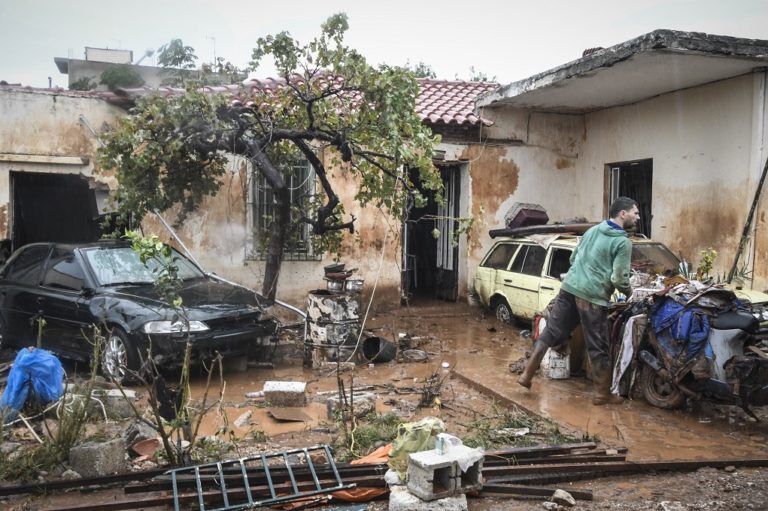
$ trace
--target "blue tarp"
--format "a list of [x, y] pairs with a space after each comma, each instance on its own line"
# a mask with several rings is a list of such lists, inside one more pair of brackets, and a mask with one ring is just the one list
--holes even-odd
[[691, 360], [706, 346], [710, 330], [710, 324], [708, 315], [698, 307], [694, 306], [685, 307], [672, 299], [664, 297], [661, 301], [654, 303], [650, 316], [653, 329], [659, 342], [673, 358], [678, 358], [684, 350], [686, 355], [681, 362], [685, 364]]
[[31, 348], [23, 348], [17, 355], [8, 376], [7, 385], [0, 399], [0, 414], [12, 417], [16, 415], [30, 398], [44, 404], [57, 400], [63, 394], [64, 386], [64, 370], [58, 358], [46, 350]]

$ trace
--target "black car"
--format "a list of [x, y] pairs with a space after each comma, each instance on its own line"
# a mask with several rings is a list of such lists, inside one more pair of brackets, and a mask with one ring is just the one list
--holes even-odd
[[64, 358], [87, 361], [92, 355], [92, 345], [89, 341], [94, 325], [101, 329], [107, 339], [102, 354], [101, 366], [104, 373], [120, 382], [131, 376], [125, 369], [135, 370], [149, 354], [160, 368], [176, 368], [182, 363], [187, 334], [191, 338], [193, 362], [211, 358], [218, 352], [225, 356], [250, 355], [274, 341], [278, 322], [264, 310], [266, 299], [245, 288], [226, 283], [205, 274], [192, 262], [174, 250], [173, 254], [183, 286], [177, 291], [183, 302], [181, 315], [161, 299], [155, 287], [151, 263], [143, 264], [128, 242], [121, 241], [104, 241], [85, 244], [37, 243], [24, 246], [14, 253], [0, 272], [0, 331], [4, 345], [19, 346], [36, 345], [40, 317], [44, 320], [41, 339], [43, 347]]

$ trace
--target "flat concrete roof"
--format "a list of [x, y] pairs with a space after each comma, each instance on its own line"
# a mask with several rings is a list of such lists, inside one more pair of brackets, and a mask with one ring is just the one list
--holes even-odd
[[490, 108], [505, 106], [541, 111], [565, 113], [583, 113], [635, 102], [662, 94], [705, 84], [742, 75], [768, 65], [768, 41], [670, 30], [657, 30], [626, 42], [600, 50], [558, 67], [502, 87], [479, 98], [475, 106]]

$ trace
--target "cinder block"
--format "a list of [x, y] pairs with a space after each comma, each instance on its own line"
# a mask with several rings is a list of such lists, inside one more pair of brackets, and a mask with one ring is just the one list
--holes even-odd
[[86, 443], [74, 447], [70, 450], [69, 457], [69, 463], [72, 469], [78, 473], [83, 477], [92, 477], [110, 475], [125, 471], [125, 445], [122, 438], [118, 438], [107, 442], [99, 443], [94, 442]]
[[439, 454], [434, 450], [410, 453], [406, 477], [407, 488], [411, 493], [424, 500], [428, 501], [445, 498], [459, 493], [458, 466], [452, 458]]
[[409, 492], [405, 487], [401, 486], [390, 486], [389, 511], [468, 511], [466, 495], [462, 494], [456, 496], [429, 501], [425, 501]]
[[[484, 458], [482, 451], [462, 445], [451, 445], [444, 456], [456, 462], [457, 466], [458, 481], [457, 486], [459, 492], [464, 493], [470, 491], [482, 489], [482, 469]], [[467, 466], [466, 470], [461, 470], [462, 466]]]
[[266, 381], [263, 388], [265, 401], [268, 406], [287, 407], [301, 407], [306, 405], [306, 382], [276, 381]]

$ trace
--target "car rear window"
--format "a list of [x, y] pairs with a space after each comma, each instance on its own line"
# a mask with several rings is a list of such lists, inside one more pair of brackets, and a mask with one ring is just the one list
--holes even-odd
[[520, 245], [517, 243], [502, 243], [493, 248], [491, 252], [485, 260], [480, 266], [497, 269], [506, 269], [512, 256], [513, 256]]
[[572, 255], [572, 251], [568, 249], [553, 248], [549, 268], [547, 275], [554, 278], [559, 279], [561, 275], [566, 274], [570, 268], [570, 256]]
[[59, 248], [55, 248], [51, 256], [50, 263], [43, 279], [43, 285], [49, 287], [74, 291], [79, 291], [83, 289], [85, 277], [81, 264], [76, 260], [73, 251]]
[[4, 268], [3, 273], [7, 280], [29, 285], [38, 285], [43, 265], [50, 249], [49, 245], [34, 245], [22, 249]]

